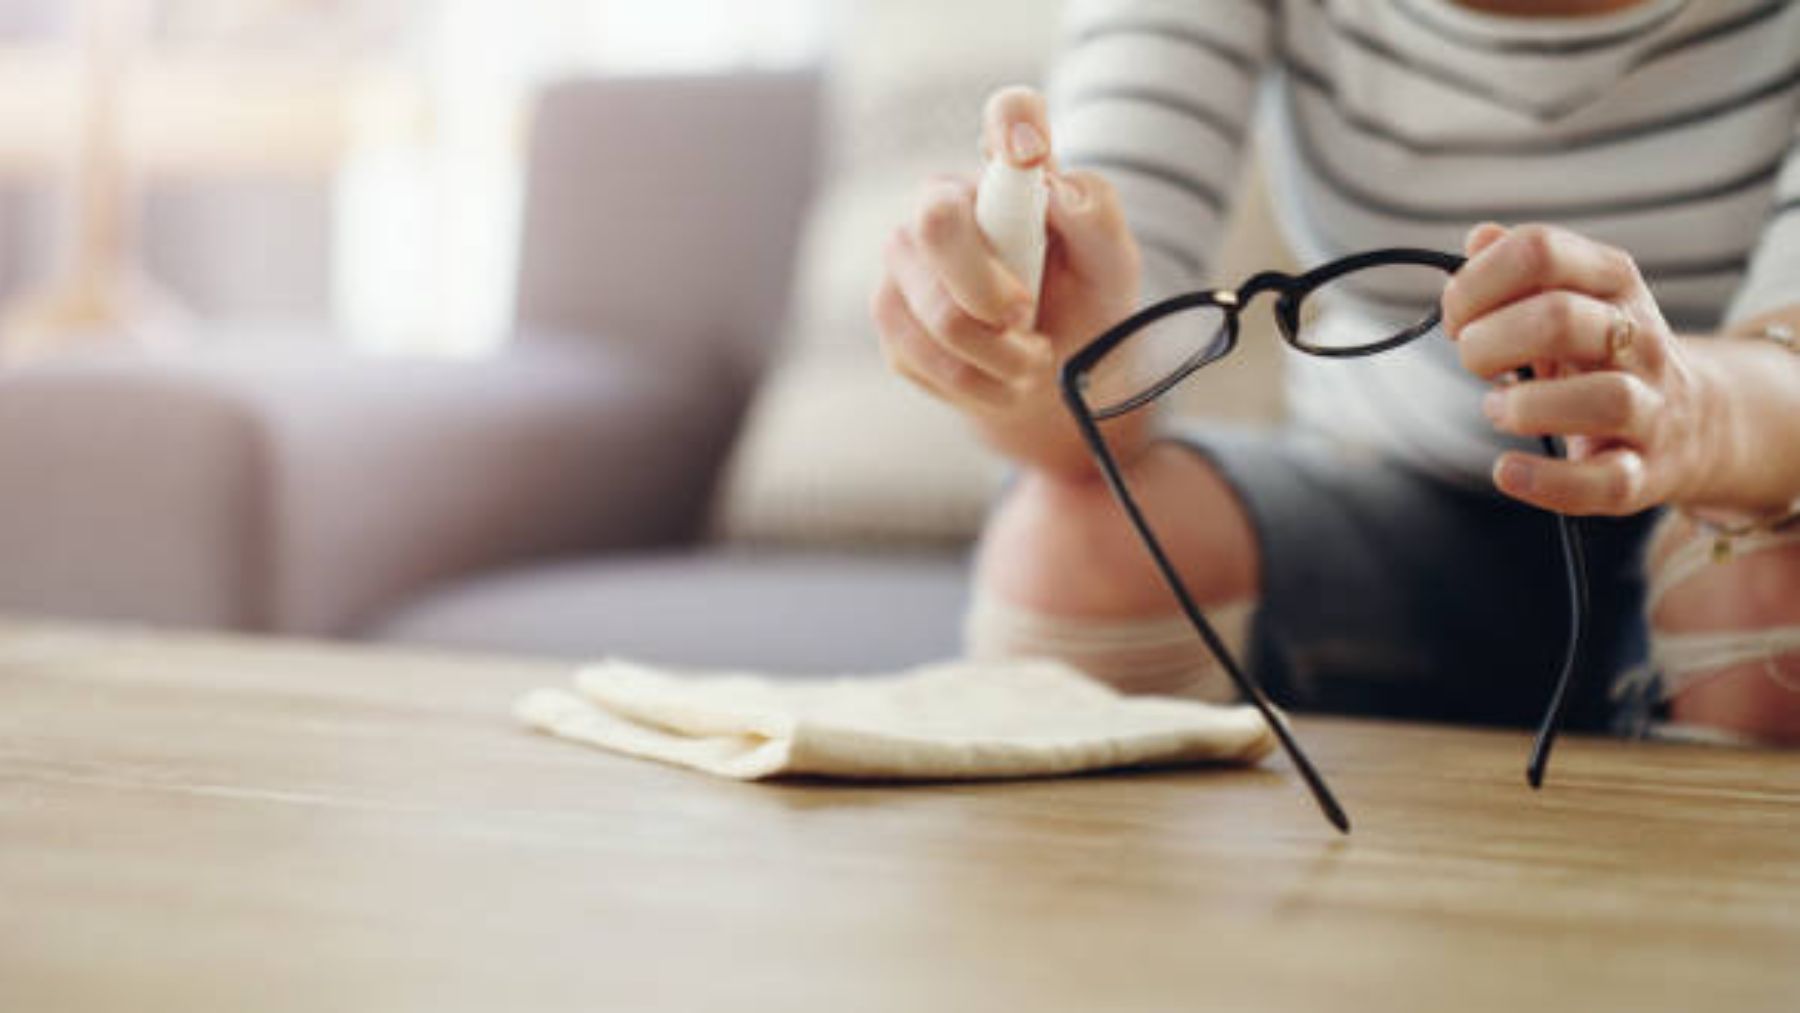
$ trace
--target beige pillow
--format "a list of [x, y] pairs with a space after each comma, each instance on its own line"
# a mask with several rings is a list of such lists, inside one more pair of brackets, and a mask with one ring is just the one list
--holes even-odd
[[960, 417], [885, 371], [858, 361], [803, 355], [771, 373], [755, 405], [727, 480], [730, 489], [720, 521], [723, 536], [739, 543], [823, 545], [837, 543], [954, 543], [968, 539], [977, 529], [1001, 477], [1001, 465], [969, 435]]

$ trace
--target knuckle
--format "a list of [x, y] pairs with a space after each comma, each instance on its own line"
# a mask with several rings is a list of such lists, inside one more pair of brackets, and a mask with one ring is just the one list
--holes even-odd
[[1656, 412], [1659, 399], [1654, 389], [1633, 374], [1621, 374], [1622, 388], [1619, 423], [1622, 429], [1634, 433], [1643, 429]]
[[1618, 432], [1627, 428], [1636, 416], [1638, 397], [1629, 378], [1623, 374], [1602, 374], [1602, 380], [1593, 396], [1595, 411], [1601, 424], [1610, 431]]
[[1616, 288], [1624, 288], [1640, 280], [1638, 268], [1634, 258], [1624, 250], [1610, 245], [1601, 245], [1602, 263], [1608, 286]]
[[877, 326], [878, 332], [885, 336], [898, 336], [906, 334], [910, 331], [907, 318], [909, 314], [903, 297], [891, 280], [880, 285], [872, 296], [870, 302], [871, 315]]
[[891, 285], [884, 279], [869, 295], [867, 306], [869, 316], [877, 325], [878, 331], [884, 334], [891, 329], [892, 314], [891, 303]]
[[1616, 469], [1609, 469], [1602, 473], [1602, 478], [1592, 501], [1589, 505], [1589, 513], [1608, 514], [1617, 513], [1626, 499], [1628, 481], [1623, 472]]
[[903, 336], [883, 348], [892, 370], [939, 397], [947, 387], [943, 380], [949, 361], [939, 350], [929, 345], [929, 341], [913, 333]]
[[942, 397], [936, 386], [932, 383], [917, 369], [903, 360], [896, 359], [891, 361], [894, 372], [917, 388], [934, 397]]
[[940, 248], [954, 239], [961, 229], [964, 210], [958, 196], [940, 188], [935, 188], [922, 202], [915, 219], [915, 228], [921, 242], [930, 248]]
[[909, 239], [905, 227], [900, 227], [891, 230], [883, 244], [882, 251], [884, 263], [891, 269], [904, 254], [909, 244]]
[[1557, 236], [1552, 228], [1538, 224], [1528, 224], [1515, 229], [1510, 237], [1515, 249], [1515, 255], [1527, 273], [1535, 276], [1546, 273], [1555, 259], [1557, 251]]
[[1467, 339], [1472, 322], [1466, 319], [1466, 299], [1463, 293], [1461, 275], [1454, 275], [1446, 285], [1439, 301], [1442, 323], [1445, 330], [1451, 337], [1460, 342]]
[[912, 330], [902, 327], [884, 327], [878, 333], [878, 347], [890, 367], [899, 370], [915, 357], [913, 347], [916, 337]]
[[947, 362], [941, 372], [941, 380], [945, 387], [961, 396], [968, 397], [974, 396], [979, 390], [981, 378], [977, 370], [971, 365], [964, 361]]
[[1600, 483], [1598, 508], [1602, 513], [1621, 514], [1630, 512], [1640, 504], [1645, 484], [1645, 475], [1642, 459], [1634, 453], [1619, 453], [1609, 458]]
[[1463, 327], [1458, 335], [1457, 348], [1460, 361], [1465, 370], [1476, 375], [1486, 377], [1494, 372], [1493, 360], [1488, 348], [1488, 343], [1485, 339], [1485, 328], [1477, 321]]
[[924, 384], [924, 377], [917, 361], [911, 353], [909, 342], [905, 336], [895, 336], [881, 340], [880, 347], [882, 357], [888, 369], [892, 372], [920, 384]]
[[1581, 312], [1574, 293], [1559, 290], [1544, 295], [1538, 300], [1539, 325], [1550, 346], [1559, 350], [1567, 350]]
[[974, 322], [963, 310], [947, 297], [941, 297], [933, 301], [929, 311], [927, 325], [931, 332], [953, 346], [963, 345], [974, 339]]
[[1066, 178], [1078, 186], [1087, 197], [1090, 205], [1112, 212], [1117, 212], [1121, 208], [1117, 189], [1111, 180], [1104, 174], [1091, 170], [1075, 170], [1066, 174]]

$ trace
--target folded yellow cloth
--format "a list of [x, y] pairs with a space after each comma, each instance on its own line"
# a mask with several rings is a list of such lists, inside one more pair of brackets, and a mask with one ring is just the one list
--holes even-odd
[[1124, 696], [1064, 664], [1050, 661], [953, 661], [893, 674], [826, 680], [775, 679], [743, 673], [674, 672], [610, 659], [577, 672], [573, 689], [538, 689], [521, 698], [514, 709], [523, 722], [559, 737], [745, 781], [793, 774], [863, 779], [934, 780], [1043, 776], [1130, 766], [1225, 762], [1254, 764], [1276, 745], [1270, 729], [1252, 707], [1220, 706], [1182, 699]]

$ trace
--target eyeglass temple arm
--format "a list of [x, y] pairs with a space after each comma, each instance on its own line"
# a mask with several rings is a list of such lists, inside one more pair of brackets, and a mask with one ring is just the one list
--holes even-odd
[[1193, 600], [1126, 486], [1096, 424], [1082, 410], [1076, 417], [1082, 434], [1089, 444], [1115, 499], [1123, 508], [1167, 586], [1172, 591], [1184, 613], [1240, 692], [1249, 699], [1269, 725], [1305, 782], [1315, 801], [1327, 819], [1342, 833], [1350, 833], [1350, 822], [1347, 814], [1324, 779], [1298, 742], [1282, 713], [1278, 710], [1259, 684], [1243, 671], [1228, 648]]
[[[1585, 618], [1588, 607], [1588, 577], [1586, 560], [1577, 520], [1559, 512], [1555, 515], [1560, 543], [1566, 562], [1571, 632], [1562, 667], [1547, 709], [1538, 729], [1527, 767], [1527, 780], [1533, 789], [1541, 788], [1558, 732], [1569, 704], [1569, 694], [1584, 651], [1587, 635]], [[1556, 458], [1567, 457], [1556, 438], [1545, 436], [1541, 441], [1547, 455]], [[1520, 370], [1521, 379], [1532, 379], [1533, 372], [1528, 368]]]
[[1251, 701], [1273, 730], [1287, 755], [1291, 758], [1325, 817], [1342, 833], [1349, 834], [1351, 826], [1348, 816], [1331, 789], [1296, 739], [1284, 715], [1268, 698], [1258, 683], [1248, 678], [1216, 632], [1187, 596], [1185, 589], [1178, 584], [1171, 585], [1179, 588], [1177, 595], [1190, 619], [1202, 635], [1212, 653], [1218, 658], [1233, 682]]

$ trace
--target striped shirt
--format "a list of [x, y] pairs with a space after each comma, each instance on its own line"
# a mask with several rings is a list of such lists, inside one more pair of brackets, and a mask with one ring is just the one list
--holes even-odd
[[[1282, 233], [1304, 265], [1384, 245], [1459, 250], [1467, 228], [1482, 220], [1555, 222], [1632, 253], [1673, 326], [1695, 332], [1800, 301], [1800, 3], [1789, 0], [1648, 0], [1613, 14], [1575, 18], [1511, 18], [1482, 13], [1441, 0], [1070, 0], [1066, 41], [1048, 87], [1059, 157], [1065, 166], [1092, 168], [1115, 182], [1144, 256], [1147, 299], [1205, 285], [1246, 142], [1255, 131]], [[1289, 405], [1296, 420], [1460, 481], [1483, 484], [1496, 452], [1517, 442], [1496, 434], [1478, 411], [1484, 384], [1461, 369], [1450, 342], [1435, 337], [1362, 360], [1289, 357]], [[1419, 306], [1435, 300], [1435, 291], [1412, 293]]]

